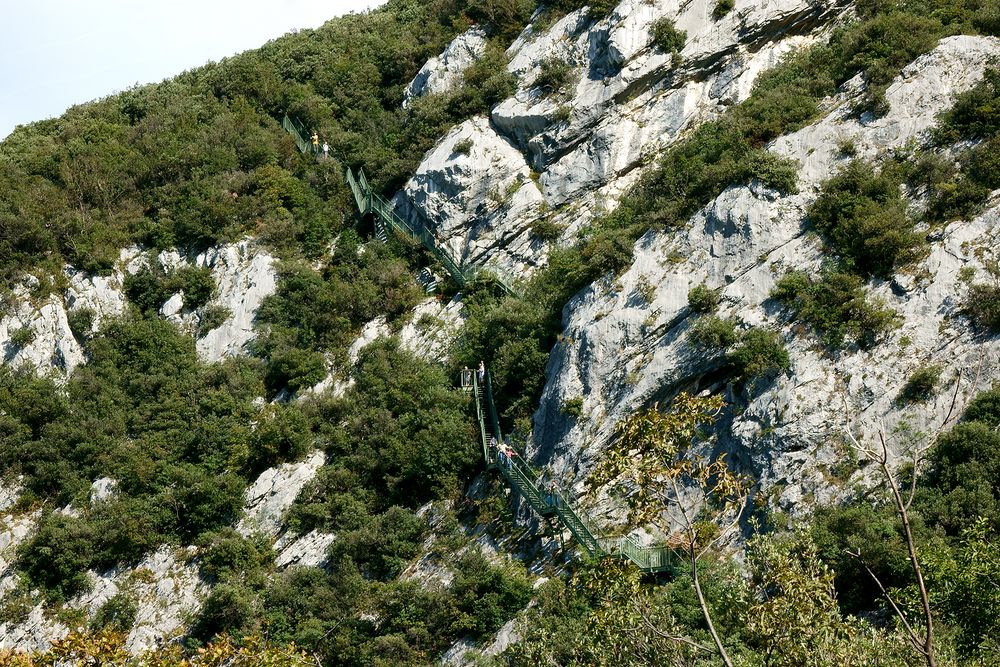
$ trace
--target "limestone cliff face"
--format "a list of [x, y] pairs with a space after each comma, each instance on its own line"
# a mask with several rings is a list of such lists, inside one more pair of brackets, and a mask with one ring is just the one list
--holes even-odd
[[[819, 122], [775, 141], [769, 150], [799, 162], [799, 194], [784, 196], [755, 185], [730, 188], [696, 214], [684, 233], [649, 233], [636, 244], [634, 264], [621, 277], [592, 285], [573, 300], [564, 311], [564, 340], [551, 356], [545, 393], [535, 419], [535, 455], [555, 465], [567, 478], [581, 481], [613, 434], [615, 424], [632, 411], [684, 389], [725, 391], [733, 407], [720, 430], [723, 448], [787, 511], [807, 510], [812, 499], [825, 500], [838, 495], [849, 480], [831, 481], [828, 469], [847, 455], [842, 446], [846, 415], [851, 412], [857, 431], [871, 435], [883, 423], [890, 429], [904, 419], [919, 429], [942, 420], [951, 405], [954, 384], [918, 410], [905, 409], [894, 401], [910, 373], [923, 363], [941, 364], [950, 383], [958, 370], [967, 371], [961, 394], [973, 392], [970, 381], [980, 367], [979, 390], [1000, 377], [1000, 344], [976, 339], [965, 324], [954, 320], [964, 289], [957, 276], [964, 267], [983, 272], [978, 251], [996, 246], [1000, 208], [995, 206], [972, 221], [953, 221], [933, 242], [930, 254], [917, 266], [889, 282], [875, 283], [872, 290], [901, 314], [904, 323], [890, 338], [870, 350], [827, 355], [809, 334], [793, 334], [767, 296], [786, 269], [818, 270], [823, 257], [818, 240], [803, 230], [804, 210], [818, 194], [818, 185], [846, 161], [837, 146], [852, 141], [861, 157], [872, 158], [920, 138], [955, 95], [975, 85], [988, 62], [1000, 53], [1000, 39], [953, 36], [909, 66], [887, 91], [890, 113], [876, 120], [853, 118], [849, 111], [854, 94], [847, 92], [830, 101], [831, 112]], [[740, 393], [712, 379], [722, 360], [705, 356], [689, 341], [688, 289], [703, 282], [722, 291], [721, 316], [737, 316], [750, 326], [766, 323], [782, 327], [791, 357], [791, 370], [767, 386]], [[575, 420], [560, 414], [563, 400], [583, 397], [583, 415]]]
[[[625, 0], [604, 20], [591, 23], [585, 10], [575, 11], [544, 30], [530, 26], [508, 50], [509, 69], [518, 79], [517, 93], [494, 108], [489, 117], [474, 118], [453, 129], [427, 156], [395, 201], [410, 218], [429, 222], [455, 257], [474, 264], [494, 263], [522, 276], [545, 261], [547, 245], [531, 235], [531, 224], [543, 216], [564, 227], [563, 239], [569, 239], [597, 213], [614, 206], [618, 198], [638, 177], [641, 165], [691, 127], [746, 98], [758, 73], [776, 64], [784, 55], [819, 39], [826, 24], [848, 11], [846, 0], [786, 0], [741, 2], [720, 21], [713, 20], [714, 0], [699, 0], [683, 3]], [[664, 17], [687, 32], [687, 43], [677, 58], [651, 45], [650, 25]], [[534, 85], [546, 62], [565, 61], [572, 69], [562, 90], [552, 91]]]
[[[949, 382], [958, 370], [966, 370], [961, 396], [986, 387], [1000, 376], [1000, 348], [995, 340], [980, 341], [955, 317], [963, 292], [959, 271], [984, 271], [977, 254], [994, 245], [1000, 208], [995, 205], [974, 220], [953, 222], [934, 238], [930, 253], [918, 266], [871, 288], [904, 318], [901, 328], [874, 349], [828, 356], [807, 333], [794, 334], [768, 296], [778, 277], [789, 269], [817, 270], [823, 257], [818, 240], [803, 230], [804, 211], [817, 195], [819, 185], [847, 161], [839, 147], [853, 142], [857, 157], [872, 159], [920, 140], [957, 95], [976, 84], [1000, 47], [997, 39], [963, 36], [948, 38], [907, 67], [888, 90], [889, 113], [880, 118], [854, 118], [849, 111], [864, 90], [860, 78], [846, 83], [838, 95], [823, 102], [826, 117], [771, 144], [768, 149], [799, 163], [799, 194], [784, 196], [755, 184], [730, 188], [693, 217], [684, 232], [649, 233], [636, 244], [633, 265], [621, 277], [599, 281], [575, 297], [564, 311], [564, 334], [550, 361], [545, 392], [535, 419], [532, 455], [582, 492], [582, 481], [612, 437], [615, 424], [634, 410], [685, 389], [723, 391], [733, 407], [722, 423], [720, 444], [782, 510], [796, 512], [837, 495], [864, 476], [835, 480], [829, 470], [847, 455], [842, 444], [847, 413], [859, 432], [871, 435], [881, 423], [890, 428], [904, 419], [918, 428], [940, 421], [950, 406], [954, 384], [914, 415], [894, 401], [910, 373], [921, 364], [938, 363]], [[710, 17], [714, 2], [686, 3], [622, 2], [608, 18], [592, 24], [582, 11], [570, 14], [546, 30], [528, 29], [509, 50], [510, 69], [520, 80], [517, 94], [495, 107], [489, 117], [473, 118], [453, 130], [427, 156], [395, 201], [411, 218], [426, 220], [455, 255], [470, 263], [499, 263], [524, 276], [545, 263], [549, 246], [531, 235], [532, 224], [543, 217], [563, 226], [562, 244], [596, 215], [613, 208], [650, 159], [691, 128], [747, 97], [756, 77], [787, 54], [822, 38], [830, 25], [851, 12], [845, 2], [743, 2], [718, 23]], [[792, 370], [764, 388], [722, 386], [714, 377], [723, 360], [702, 355], [689, 343], [688, 289], [703, 282], [723, 294], [722, 316], [738, 315], [747, 326], [767, 323], [781, 328], [792, 358]], [[679, 62], [650, 45], [649, 26], [664, 16], [689, 34]], [[552, 94], [533, 85], [545, 61], [555, 58], [575, 67], [565, 89]], [[583, 398], [583, 414], [575, 419], [561, 413], [564, 400]], [[615, 515], [613, 505], [602, 503], [600, 509]]]

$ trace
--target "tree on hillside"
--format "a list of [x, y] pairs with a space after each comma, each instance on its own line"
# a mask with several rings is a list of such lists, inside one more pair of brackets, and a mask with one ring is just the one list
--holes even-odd
[[[682, 392], [665, 413], [656, 405], [638, 412], [622, 421], [618, 427], [619, 437], [588, 482], [594, 488], [611, 482], [618, 489], [628, 491], [625, 500], [630, 510], [630, 521], [635, 525], [654, 524], [670, 535], [670, 540], [684, 556], [689, 566], [692, 583], [705, 623], [720, 656], [728, 667], [732, 667], [733, 663], [715, 627], [711, 610], [699, 579], [699, 561], [728, 538], [738, 528], [749, 493], [749, 486], [744, 478], [730, 470], [723, 455], [707, 455], [693, 445], [703, 440], [701, 426], [711, 423], [723, 409], [722, 397], [695, 397]], [[675, 637], [677, 642], [692, 643], [687, 637]]]
[[[958, 374], [947, 414], [936, 427], [925, 433], [908, 433], [906, 429], [898, 430], [911, 436], [909, 443], [902, 446], [903, 456], [907, 458], [909, 482], [902, 479], [897, 461], [900, 456], [895, 454], [896, 447], [891, 446], [891, 438], [882, 426], [871, 439], [855, 434], [851, 419], [851, 412], [845, 395], [846, 435], [858, 455], [877, 464], [882, 483], [886, 486], [901, 524], [908, 557], [918, 592], [923, 625], [922, 631], [914, 628], [907, 615], [878, 576], [866, 565], [860, 549], [850, 554], [861, 562], [900, 620], [913, 647], [924, 659], [928, 667], [937, 667], [937, 659], [934, 643], [934, 618], [931, 607], [931, 600], [918, 554], [910, 515], [910, 511], [918, 490], [917, 481], [928, 452], [944, 429], [962, 411], [957, 409], [961, 386], [961, 373]], [[977, 385], [983, 360], [982, 356], [972, 385], [973, 391]]]

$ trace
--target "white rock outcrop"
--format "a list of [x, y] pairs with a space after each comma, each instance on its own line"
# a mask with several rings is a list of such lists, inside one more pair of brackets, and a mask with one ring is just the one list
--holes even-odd
[[[40, 299], [33, 298], [32, 291], [39, 281], [31, 276], [13, 290], [13, 307], [0, 317], [0, 358], [5, 365], [32, 368], [43, 374], [52, 372], [63, 379], [85, 360], [82, 347], [69, 326], [71, 313], [85, 309], [92, 314], [90, 330], [77, 333], [90, 334], [107, 318], [122, 315], [128, 302], [123, 289], [125, 276], [136, 273], [149, 266], [149, 257], [136, 247], [123, 249], [118, 265], [109, 276], [91, 276], [67, 266], [64, 275], [69, 285], [62, 294], [51, 294]], [[191, 263], [176, 251], [162, 251], [154, 259], [166, 272], [188, 265], [210, 268], [217, 287], [217, 293], [210, 305], [224, 307], [229, 313], [221, 325], [207, 333], [196, 342], [200, 359], [211, 362], [246, 353], [246, 345], [255, 335], [253, 324], [256, 313], [263, 300], [275, 292], [277, 283], [274, 258], [248, 238], [239, 242], [211, 249], [199, 255]], [[198, 315], [185, 309], [183, 293], [172, 294], [160, 309], [161, 315], [194, 334], [198, 323]]]
[[315, 475], [325, 462], [325, 454], [321, 451], [316, 451], [303, 461], [284, 464], [264, 471], [245, 492], [245, 502], [244, 515], [237, 525], [237, 530], [246, 537], [259, 532], [272, 540], [281, 532], [284, 512], [291, 506], [301, 490]]
[[[789, 53], [818, 40], [818, 28], [846, 9], [847, 0], [778, 0], [738, 6], [719, 22], [711, 17], [715, 3], [706, 0], [677, 4], [625, 0], [603, 21], [590, 22], [585, 10], [572, 12], [541, 33], [529, 27], [508, 51], [509, 70], [519, 78], [517, 94], [495, 106], [489, 117], [465, 121], [432, 149], [396, 199], [397, 208], [410, 219], [430, 226], [456, 259], [476, 265], [489, 262], [519, 276], [544, 263], [549, 244], [532, 234], [534, 225], [541, 217], [561, 227], [567, 239], [599, 212], [612, 206], [638, 175], [637, 168], [688, 129], [747, 97], [756, 77]], [[688, 33], [679, 61], [651, 45], [650, 25], [665, 17]], [[547, 92], [533, 86], [545, 63], [554, 59], [568, 62], [574, 69], [564, 90]]]
[[208, 332], [197, 341], [198, 354], [204, 361], [217, 361], [224, 358], [246, 354], [246, 346], [254, 337], [254, 319], [263, 300], [274, 293], [277, 287], [277, 277], [273, 257], [253, 242], [245, 239], [237, 243], [211, 249], [196, 257], [196, 265], [212, 269], [218, 292], [210, 303], [227, 309], [230, 313], [220, 326]]
[[134, 654], [152, 649], [182, 632], [189, 620], [200, 607], [209, 590], [208, 586], [200, 577], [193, 547], [179, 550], [165, 545], [147, 556], [134, 568], [125, 568], [102, 574], [91, 572], [92, 589], [68, 602], [70, 607], [83, 610], [91, 617], [111, 598], [121, 593], [134, 601], [137, 609], [136, 618], [126, 640], [126, 649]]
[[275, 545], [276, 554], [275, 563], [280, 568], [286, 568], [296, 566], [322, 567], [326, 562], [328, 549], [335, 539], [335, 535], [314, 530], [304, 535], [295, 537], [283, 536]]
[[487, 44], [487, 35], [481, 28], [473, 27], [455, 38], [440, 55], [427, 61], [404, 91], [404, 107], [409, 105], [413, 99], [428, 94], [447, 92], [461, 82], [464, 71], [484, 54]]

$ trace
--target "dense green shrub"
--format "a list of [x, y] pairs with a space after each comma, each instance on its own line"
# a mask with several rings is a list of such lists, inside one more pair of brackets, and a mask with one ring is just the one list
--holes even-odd
[[198, 544], [200, 560], [199, 567], [202, 577], [216, 582], [237, 581], [247, 581], [260, 583], [259, 578], [261, 574], [269, 569], [273, 560], [273, 552], [264, 539], [251, 539], [245, 538], [233, 529], [226, 527], [216, 532], [203, 534], [199, 539]]
[[58, 513], [51, 513], [42, 518], [35, 534], [18, 548], [16, 565], [34, 585], [39, 586], [51, 600], [65, 601], [89, 588], [90, 584], [86, 571], [93, 563], [96, 537], [93, 527], [85, 521]]
[[736, 327], [737, 323], [733, 318], [722, 318], [712, 315], [697, 318], [691, 329], [690, 337], [694, 344], [712, 351], [721, 351], [733, 345], [737, 339]]
[[900, 393], [900, 399], [905, 402], [914, 402], [927, 401], [933, 394], [939, 385], [942, 369], [941, 365], [931, 365], [919, 367], [908, 378]]
[[211, 331], [221, 326], [232, 314], [230, 309], [221, 305], [210, 305], [202, 307], [199, 317], [197, 328], [197, 338], [203, 337]]
[[713, 11], [713, 17], [715, 20], [719, 20], [728, 14], [735, 6], [735, 0], [717, 0], [716, 5]]
[[966, 407], [963, 416], [963, 421], [976, 421], [981, 422], [992, 428], [996, 428], [1000, 423], [1000, 389], [994, 388], [994, 389], [982, 392], [975, 397]]
[[1000, 487], [996, 484], [1000, 474], [1000, 435], [987, 424], [975, 420], [959, 424], [940, 437], [930, 453], [930, 464], [921, 484], [919, 498], [915, 505], [926, 523], [956, 537], [978, 517], [987, 518], [993, 530], [1000, 529]]
[[588, 17], [593, 20], [597, 20], [608, 16], [618, 3], [614, 0], [546, 0], [545, 5], [549, 7], [557, 9], [563, 12], [571, 12], [586, 6], [588, 9]]
[[23, 326], [12, 331], [9, 340], [11, 345], [16, 349], [21, 349], [31, 344], [36, 339], [36, 332], [29, 326]]
[[152, 267], [126, 277], [124, 283], [125, 292], [131, 302], [142, 312], [157, 312], [174, 293], [182, 292], [185, 310], [195, 310], [205, 305], [214, 295], [216, 288], [210, 269], [202, 267], [184, 266], [166, 273], [155, 261]]
[[[911, 581], [912, 574], [896, 513], [883, 506], [873, 506], [865, 502], [839, 507], [821, 508], [815, 513], [812, 523], [812, 535], [820, 551], [820, 558], [834, 570], [838, 602], [845, 613], [862, 613], [882, 606], [883, 594], [866, 569], [870, 567], [885, 587], [901, 587]], [[853, 557], [852, 553], [863, 553], [863, 560]]]
[[823, 185], [823, 191], [806, 213], [809, 220], [848, 267], [864, 276], [890, 277], [896, 269], [917, 259], [925, 246], [925, 239], [914, 230], [914, 223], [907, 215], [905, 202], [900, 193], [901, 175], [889, 165], [877, 173], [871, 164], [856, 159]]
[[727, 362], [732, 365], [739, 378], [746, 380], [753, 380], [770, 376], [786, 371], [790, 368], [790, 361], [784, 342], [778, 333], [761, 328], [751, 328], [740, 335], [737, 343], [726, 355]]
[[196, 615], [190, 631], [192, 637], [204, 642], [225, 631], [230, 633], [243, 631], [252, 627], [257, 619], [255, 597], [251, 591], [244, 587], [236, 584], [224, 583], [214, 586]]
[[395, 504], [411, 510], [430, 500], [445, 497], [456, 490], [476, 460], [473, 425], [466, 412], [468, 395], [452, 388], [453, 382], [443, 369], [400, 349], [395, 341], [381, 341], [365, 347], [353, 372], [355, 385], [340, 399], [319, 400], [310, 405], [309, 418], [324, 425], [319, 436], [332, 461], [302, 492], [290, 512], [290, 520], [303, 532], [319, 527], [328, 530], [363, 529], [367, 522], [366, 515], [383, 513]]
[[[271, 406], [262, 413], [252, 401], [264, 392], [260, 365], [245, 359], [207, 366], [197, 360], [193, 339], [159, 318], [110, 321], [85, 344], [90, 362], [76, 371], [62, 390], [53, 381], [0, 370], [0, 427], [5, 445], [0, 448], [0, 466], [9, 473], [23, 475], [24, 500], [82, 507], [79, 519], [52, 515], [18, 558], [18, 567], [28, 575], [29, 580], [55, 598], [65, 598], [84, 586], [83, 571], [137, 562], [145, 553], [165, 542], [191, 543], [236, 521], [244, 503], [243, 493], [248, 477], [262, 469], [303, 453], [311, 441], [310, 426], [301, 419], [298, 406]], [[116, 494], [110, 499], [89, 506], [86, 500], [92, 480], [106, 475], [118, 480]]]
[[85, 341], [93, 331], [96, 314], [92, 308], [86, 307], [81, 307], [72, 310], [67, 313], [67, 320], [71, 331], [76, 339], [80, 342]]
[[578, 417], [582, 415], [583, 411], [583, 398], [578, 396], [578, 397], [569, 398], [564, 401], [561, 407], [561, 414], [571, 417]]
[[962, 303], [962, 310], [975, 326], [982, 331], [992, 333], [1000, 332], [1000, 284], [994, 283], [976, 283], [969, 286], [968, 292]]
[[539, 72], [533, 83], [534, 87], [541, 89], [549, 94], [563, 91], [573, 80], [575, 69], [572, 63], [554, 56], [545, 59], [541, 62]]
[[329, 549], [329, 557], [336, 562], [348, 556], [367, 578], [384, 581], [392, 579], [399, 575], [406, 565], [417, 553], [427, 527], [426, 522], [409, 510], [396, 506], [375, 517], [371, 517], [359, 528], [341, 531]]
[[686, 31], [678, 30], [675, 26], [673, 21], [667, 17], [661, 17], [653, 22], [650, 26], [650, 32], [653, 46], [665, 53], [677, 53], [683, 49], [687, 36]]
[[561, 236], [564, 230], [563, 226], [548, 219], [544, 218], [538, 218], [532, 223], [531, 230], [532, 236], [542, 241], [551, 242], [558, 240]]
[[111, 629], [127, 633], [133, 628], [138, 612], [138, 605], [133, 596], [126, 592], [120, 591], [110, 598], [99, 608], [90, 622], [89, 626], [92, 631]]
[[455, 604], [463, 614], [464, 630], [473, 637], [486, 637], [500, 629], [503, 624], [526, 606], [533, 596], [531, 583], [521, 568], [511, 565], [500, 567], [491, 564], [479, 550], [469, 550], [459, 560], [456, 567], [457, 573], [449, 591], [455, 598]]
[[456, 142], [453, 146], [453, 152], [455, 153], [467, 155], [471, 153], [474, 143], [471, 138], [469, 138]]
[[879, 299], [872, 299], [865, 290], [863, 281], [855, 275], [826, 266], [815, 280], [803, 271], [790, 271], [778, 281], [770, 296], [791, 309], [795, 318], [812, 326], [819, 334], [825, 345], [833, 349], [840, 349], [849, 341], [864, 349], [869, 348], [877, 343], [890, 331], [898, 325], [899, 315]]
[[941, 114], [935, 134], [937, 141], [942, 144], [971, 139], [990, 139], [1000, 133], [1000, 69], [988, 69], [984, 72], [983, 80], [969, 91], [957, 95], [951, 108]]
[[688, 294], [688, 303], [689, 307], [693, 312], [700, 313], [713, 313], [718, 307], [720, 300], [719, 294], [714, 290], [709, 288], [703, 282], [689, 289]]

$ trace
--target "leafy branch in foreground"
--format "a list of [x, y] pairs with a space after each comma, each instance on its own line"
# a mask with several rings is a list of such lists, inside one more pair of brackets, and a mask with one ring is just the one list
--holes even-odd
[[[749, 485], [744, 478], [730, 470], [723, 456], [705, 456], [693, 446], [702, 439], [701, 427], [713, 422], [723, 408], [722, 397], [695, 397], [681, 392], [666, 412], [660, 412], [658, 405], [638, 412], [622, 421], [617, 428], [621, 438], [610, 448], [588, 482], [592, 488], [611, 483], [616, 487], [635, 491], [625, 496], [633, 525], [654, 524], [670, 535], [670, 539], [687, 558], [693, 585], [704, 620], [721, 658], [728, 667], [734, 665], [713, 622], [712, 615], [699, 579], [699, 560], [722, 543], [738, 528], [749, 494]], [[676, 532], [664, 513], [668, 510], [681, 521]]]

